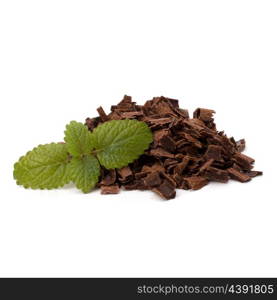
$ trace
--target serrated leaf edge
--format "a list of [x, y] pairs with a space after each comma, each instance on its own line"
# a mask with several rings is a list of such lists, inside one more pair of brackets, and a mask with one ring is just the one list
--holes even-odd
[[[41, 146], [57, 144], [58, 143], [53, 142], [52, 143], [44, 144], [40, 144], [32, 149], [32, 150], [27, 151], [25, 155], [22, 155], [16, 163], [14, 163], [13, 167], [13, 177], [16, 181], [17, 186], [21, 186], [27, 189], [30, 188], [34, 190], [49, 190], [56, 189], [62, 187], [67, 184], [71, 182], [71, 180], [69, 177], [61, 184], [57, 184], [50, 188], [47, 188], [39, 186], [36, 188], [32, 188], [31, 185], [25, 184], [21, 184], [19, 180], [16, 179], [15, 174], [15, 170], [16, 166], [20, 164], [24, 158], [26, 156], [33, 151]], [[27, 171], [29, 172], [28, 169]], [[68, 162], [69, 164], [69, 161]]]

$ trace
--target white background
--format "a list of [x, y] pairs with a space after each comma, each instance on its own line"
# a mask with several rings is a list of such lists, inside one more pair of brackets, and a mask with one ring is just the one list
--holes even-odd
[[[1, 188], [0, 211], [0, 276], [237, 276], [277, 276], [276, 160], [277, 40], [277, 1], [261, 1], [187, 1], [183, 0], [95, 1], [23, 1], [1, 0], [0, 5], [0, 87], [1, 157], [0, 184]], [[84, 195], [72, 187], [51, 191], [26, 190], [16, 185], [12, 177], [13, 163], [21, 156], [38, 144], [63, 140], [64, 125], [72, 120], [83, 121], [87, 116], [96, 116], [96, 109], [100, 104], [108, 111], [111, 105], [117, 103], [125, 94], [132, 95], [134, 100], [141, 104], [155, 96], [162, 95], [179, 99], [181, 107], [193, 110], [199, 106], [217, 110], [216, 121], [218, 127], [237, 139], [245, 137], [247, 142], [247, 154], [256, 158], [256, 169], [264, 171], [264, 175], [248, 183], [211, 184], [197, 192], [179, 191], [175, 200], [163, 201], [150, 192], [122, 192], [118, 195], [104, 196], [97, 191]]]

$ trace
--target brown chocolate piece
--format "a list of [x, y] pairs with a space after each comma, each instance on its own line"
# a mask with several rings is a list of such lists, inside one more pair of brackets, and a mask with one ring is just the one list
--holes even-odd
[[167, 136], [163, 136], [160, 140], [160, 145], [166, 150], [170, 152], [174, 152], [176, 148], [176, 144], [174, 140], [170, 136], [166, 135]]
[[199, 170], [199, 174], [202, 174], [203, 172], [204, 171], [212, 165], [214, 161], [214, 159], [210, 159], [204, 163], [200, 168]]
[[207, 160], [212, 159], [219, 161], [222, 159], [221, 154], [223, 149], [222, 146], [214, 145], [209, 145], [205, 153], [205, 155], [204, 155]]
[[127, 166], [117, 170], [117, 172], [119, 175], [119, 180], [122, 182], [126, 182], [130, 180], [133, 176], [133, 174], [129, 166]]
[[233, 168], [231, 168], [227, 169], [227, 170], [229, 174], [230, 178], [241, 182], [246, 182], [251, 180], [251, 177]]
[[241, 153], [237, 152], [234, 156], [234, 159], [237, 164], [244, 170], [250, 171], [251, 170], [253, 166], [251, 165], [253, 164], [255, 160], [252, 158]]
[[100, 118], [102, 122], [108, 121], [109, 119], [104, 110], [100, 105], [99, 109], [98, 107], [97, 110], [99, 114]]
[[94, 117], [96, 118], [87, 118], [85, 122], [85, 124], [91, 132], [94, 128], [96, 128], [100, 122], [100, 118], [98, 117]]
[[181, 163], [177, 164], [178, 165], [174, 168], [174, 172], [179, 175], [183, 175], [182, 174], [188, 165], [190, 161], [190, 157], [189, 156], [185, 156], [182, 161]]
[[139, 173], [135, 173], [134, 177], [135, 175], [135, 179], [140, 179], [145, 177], [151, 172], [137, 172]]
[[229, 178], [228, 172], [226, 170], [222, 170], [217, 168], [211, 167], [209, 167], [204, 171], [203, 176], [206, 178], [211, 181], [215, 181], [224, 183], [228, 182]]
[[[150, 169], [151, 172], [155, 171], [164, 172], [165, 170], [164, 166], [160, 163], [158, 162], [157, 162], [151, 166]], [[147, 170], [147, 168], [143, 168], [142, 170]]]
[[106, 174], [100, 183], [102, 185], [108, 186], [109, 185], [113, 185], [115, 183], [116, 179], [116, 173], [115, 169], [110, 169], [112, 170], [108, 170]]
[[133, 181], [134, 182], [124, 184], [124, 188], [127, 190], [147, 190], [150, 188], [146, 185], [145, 185], [144, 181], [141, 179], [137, 179]]
[[177, 108], [174, 109], [175, 112], [182, 117], [186, 119], [190, 118], [189, 117], [189, 113], [187, 109], [182, 109], [177, 107]]
[[190, 177], [184, 178], [184, 180], [187, 184], [190, 189], [195, 190], [201, 189], [203, 187], [208, 184], [208, 180], [206, 178], [199, 176], [194, 176]]
[[171, 199], [175, 198], [176, 195], [175, 186], [174, 186], [168, 181], [166, 180], [165, 179], [161, 185], [157, 187], [152, 189], [152, 191], [156, 192], [159, 195], [164, 198], [168, 200]]
[[118, 184], [114, 185], [106, 186], [102, 185], [101, 188], [101, 194], [118, 194], [120, 191]]
[[236, 145], [237, 149], [239, 152], [243, 152], [245, 150], [246, 144], [245, 140], [243, 139], [242, 139], [238, 141], [237, 140]]
[[165, 168], [169, 166], [178, 164], [178, 160], [174, 159], [167, 158], [167, 160], [166, 158], [163, 164]]
[[143, 113], [140, 111], [132, 111], [130, 112], [123, 112], [121, 115], [123, 119], [135, 119], [141, 116], [143, 116]]
[[162, 148], [160, 147], [159, 147], [155, 149], [151, 149], [149, 153], [150, 153], [150, 155], [157, 157], [162, 157], [173, 158], [175, 157], [174, 154], [170, 153]]
[[168, 174], [164, 172], [160, 172], [160, 176], [169, 182], [172, 186], [176, 187], [176, 183], [174, 179]]
[[153, 130], [166, 127], [167, 126], [172, 122], [172, 119], [170, 118], [156, 118], [144, 117], [146, 118], [142, 118], [142, 121], [146, 122], [151, 129]]
[[257, 176], [259, 176], [263, 175], [263, 172], [261, 171], [257, 171], [253, 170], [253, 171], [246, 172], [245, 174], [250, 177], [253, 178]]
[[194, 118], [198, 118], [203, 121], [205, 122], [210, 121], [212, 120], [213, 114], [216, 112], [213, 110], [201, 108], [199, 108], [194, 111], [193, 116]]
[[143, 180], [144, 180], [145, 185], [151, 188], [161, 185], [162, 182], [159, 172], [156, 171], [156, 172], [151, 173], [146, 176]]
[[178, 174], [173, 174], [172, 177], [173, 180], [175, 181], [176, 185], [177, 188], [181, 188], [183, 181], [183, 177]]

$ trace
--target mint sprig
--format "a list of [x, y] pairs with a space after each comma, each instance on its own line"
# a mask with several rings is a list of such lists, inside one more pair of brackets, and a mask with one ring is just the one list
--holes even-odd
[[116, 120], [102, 123], [91, 133], [84, 124], [73, 121], [66, 126], [64, 143], [53, 143], [39, 146], [30, 151], [17, 162], [14, 166], [14, 177], [18, 185], [22, 185], [26, 188], [39, 189], [52, 189], [61, 187], [70, 182], [74, 182], [77, 188], [86, 193], [90, 192], [95, 186], [99, 179], [101, 165], [107, 169], [118, 168], [124, 167], [131, 163], [141, 155], [149, 146], [153, 139], [151, 131], [145, 123], [135, 120]]

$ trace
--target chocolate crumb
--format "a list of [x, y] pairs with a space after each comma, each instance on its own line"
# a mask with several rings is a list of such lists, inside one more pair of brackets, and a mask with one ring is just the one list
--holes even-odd
[[97, 108], [97, 110], [99, 114], [100, 118], [102, 122], [108, 121], [108, 117], [105, 112], [103, 108], [100, 106], [101, 107]]
[[101, 194], [118, 194], [120, 191], [120, 189], [117, 183], [116, 185], [104, 186], [102, 184], [101, 189]]
[[152, 189], [152, 191], [156, 192], [159, 195], [164, 198], [168, 200], [171, 199], [175, 198], [176, 194], [175, 188], [169, 181], [165, 180], [164, 180], [162, 184], [157, 187]]
[[233, 168], [230, 168], [227, 170], [230, 176], [230, 178], [231, 178], [235, 180], [239, 181], [243, 183], [244, 182], [250, 181], [251, 179], [251, 177], [246, 174], [243, 173]]
[[162, 182], [159, 172], [155, 171], [155, 172], [148, 174], [144, 179], [144, 181], [145, 185], [151, 188], [157, 186], [161, 185]]

